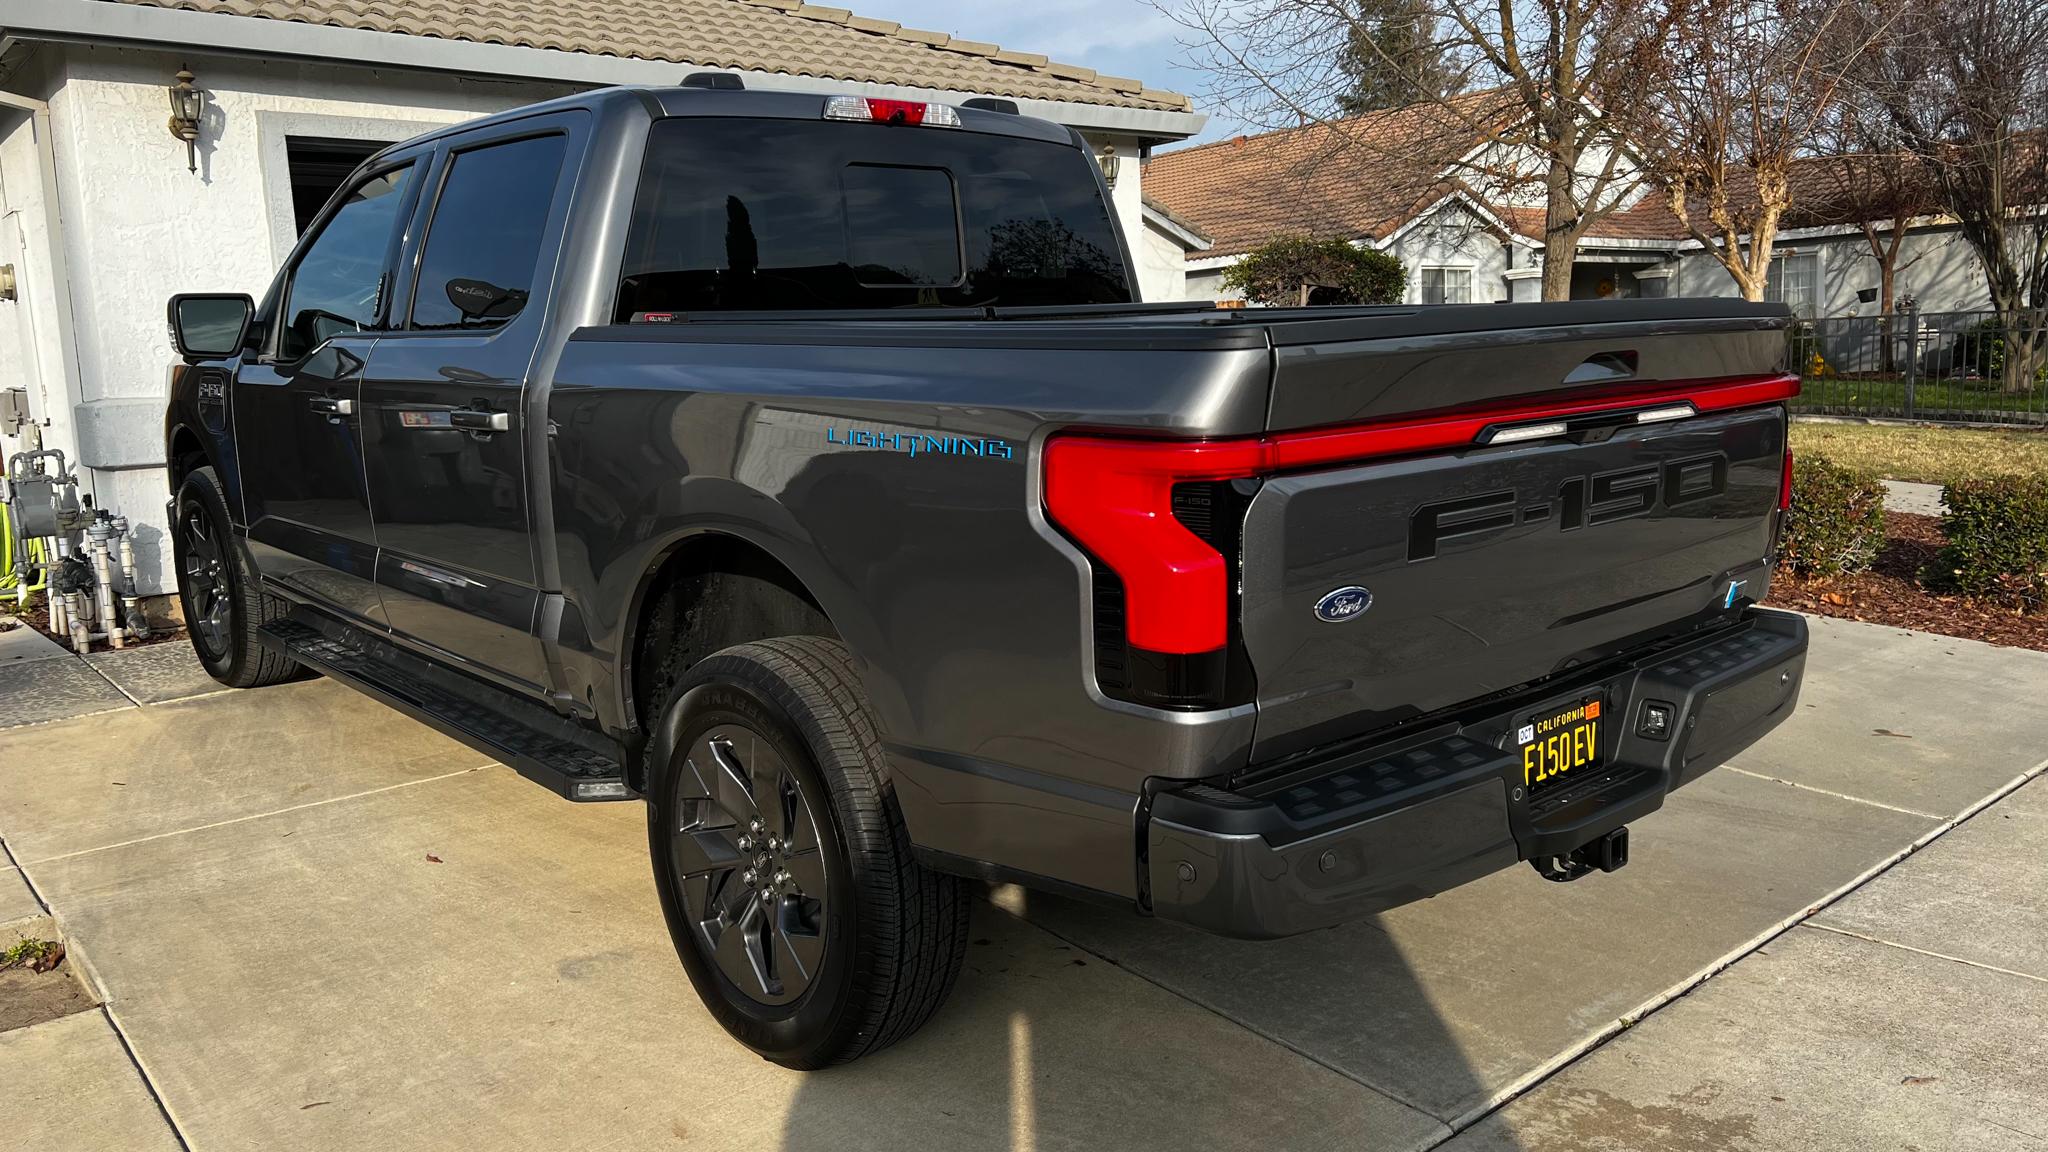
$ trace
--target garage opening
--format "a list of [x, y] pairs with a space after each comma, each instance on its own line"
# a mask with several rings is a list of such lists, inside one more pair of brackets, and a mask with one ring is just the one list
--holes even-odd
[[288, 136], [285, 141], [296, 232], [302, 236], [328, 200], [360, 163], [395, 141], [359, 140]]

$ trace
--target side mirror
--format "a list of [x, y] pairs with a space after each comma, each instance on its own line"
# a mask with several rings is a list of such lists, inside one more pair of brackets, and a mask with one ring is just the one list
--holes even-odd
[[178, 352], [188, 362], [234, 356], [244, 347], [254, 308], [252, 298], [245, 294], [182, 294], [171, 297], [168, 308], [169, 329]]

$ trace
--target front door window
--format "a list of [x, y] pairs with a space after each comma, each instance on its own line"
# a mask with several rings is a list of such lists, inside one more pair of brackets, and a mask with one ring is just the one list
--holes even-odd
[[382, 173], [357, 186], [329, 219], [293, 271], [283, 307], [278, 356], [287, 362], [299, 359], [335, 335], [374, 328], [386, 288], [385, 270], [412, 170], [409, 165]]

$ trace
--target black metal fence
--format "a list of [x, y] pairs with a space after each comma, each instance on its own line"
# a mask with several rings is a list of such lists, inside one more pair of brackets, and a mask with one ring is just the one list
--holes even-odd
[[1832, 318], [1799, 322], [1791, 333], [1791, 361], [1804, 376], [1803, 393], [1793, 404], [1796, 412], [1940, 421], [2048, 426], [2048, 316], [2038, 313], [2009, 321], [1989, 311], [1933, 313], [1906, 311], [1887, 316]]

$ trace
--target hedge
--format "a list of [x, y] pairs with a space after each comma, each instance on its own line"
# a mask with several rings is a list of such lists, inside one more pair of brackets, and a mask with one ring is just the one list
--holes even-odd
[[1922, 579], [1929, 587], [1983, 599], [2027, 611], [2048, 606], [2048, 478], [2016, 476], [1954, 481], [1945, 486], [1943, 526], [1948, 543], [1923, 570]]
[[1884, 487], [1877, 477], [1836, 464], [1821, 455], [1795, 457], [1792, 499], [1780, 550], [1780, 564], [1795, 575], [1807, 578], [1837, 576], [1867, 569], [1873, 563], [1885, 539]]

